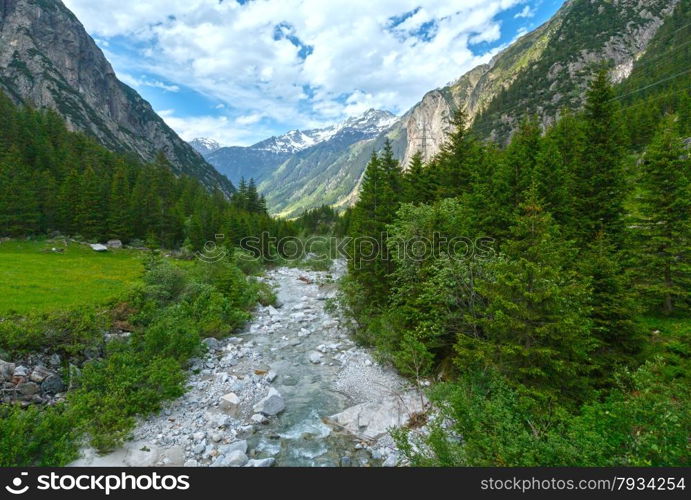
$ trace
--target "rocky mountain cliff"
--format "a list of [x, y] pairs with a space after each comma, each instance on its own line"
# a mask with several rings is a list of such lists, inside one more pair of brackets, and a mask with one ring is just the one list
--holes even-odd
[[680, 0], [568, 0], [551, 20], [518, 40], [487, 64], [476, 68], [464, 75], [451, 85], [428, 93], [421, 102], [404, 115], [399, 126], [405, 131], [406, 145], [403, 159], [404, 166], [418, 149], [427, 160], [438, 152], [448, 128], [449, 119], [454, 110], [462, 108], [473, 122], [473, 126], [479, 136], [505, 142], [525, 116], [536, 114], [545, 126], [553, 122], [563, 108], [578, 109], [583, 103], [584, 91], [595, 68], [602, 63], [609, 67], [613, 82], [620, 83], [628, 77], [636, 61], [644, 54], [649, 42], [678, 4]]
[[467, 113], [477, 134], [504, 143], [526, 115], [537, 115], [544, 126], [553, 122], [563, 108], [578, 109], [583, 105], [584, 91], [596, 68], [604, 64], [609, 68], [614, 82], [625, 82], [657, 32], [671, 16], [680, 0], [567, 0], [553, 18], [532, 32], [524, 35], [486, 64], [476, 67], [448, 86], [433, 90], [384, 132], [373, 139], [351, 143], [341, 154], [322, 155], [308, 162], [297, 156], [292, 156], [278, 167], [260, 187], [266, 194], [269, 207], [281, 215], [293, 216], [305, 209], [324, 204], [344, 207], [356, 199], [362, 175], [372, 150], [379, 150], [387, 137], [392, 141], [394, 151], [405, 167], [414, 153], [421, 150], [426, 160], [433, 157], [439, 150], [448, 132], [450, 117], [460, 107]]
[[234, 189], [231, 183], [210, 166], [195, 150], [176, 135], [138, 93], [118, 80], [110, 64], [76, 17], [58, 0], [0, 0], [0, 89], [16, 102], [55, 110], [64, 118], [71, 129], [81, 131], [93, 136], [106, 147], [114, 151], [134, 153], [145, 161], [153, 160], [158, 152], [163, 152], [171, 162], [174, 171], [178, 174], [186, 174], [198, 179], [209, 188], [217, 187], [227, 194], [232, 193]]

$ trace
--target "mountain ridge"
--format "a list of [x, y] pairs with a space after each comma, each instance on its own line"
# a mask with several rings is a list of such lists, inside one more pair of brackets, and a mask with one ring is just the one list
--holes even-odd
[[222, 147], [206, 155], [207, 160], [220, 171], [228, 176], [233, 182], [238, 183], [241, 178], [252, 178], [259, 183], [263, 181], [294, 155], [302, 155], [311, 150], [330, 143], [331, 147], [347, 147], [354, 142], [375, 137], [389, 128], [398, 117], [387, 111], [370, 109], [364, 113], [327, 127], [307, 130], [292, 130], [282, 135], [268, 138], [248, 147], [236, 146]]
[[95, 138], [104, 146], [112, 151], [132, 153], [145, 161], [152, 161], [160, 151], [170, 160], [172, 170], [178, 175], [189, 175], [199, 180], [209, 189], [217, 188], [229, 196], [234, 190], [232, 183], [212, 168], [194, 149], [181, 139], [154, 111], [150, 104], [135, 91], [119, 80], [109, 62], [74, 14], [59, 0], [0, 0], [0, 87], [15, 103], [54, 110], [64, 118], [70, 130], [81, 131]]
[[[451, 115], [460, 108], [466, 112], [474, 130], [480, 138], [505, 143], [524, 117], [536, 114], [544, 127], [553, 122], [563, 109], [577, 110], [582, 106], [584, 92], [596, 68], [604, 64], [609, 68], [612, 80], [616, 83], [625, 81], [651, 40], [673, 12], [680, 0], [620, 0], [613, 2], [598, 0], [567, 0], [552, 18], [534, 30], [520, 37], [486, 64], [479, 65], [462, 75], [450, 85], [429, 91], [386, 131], [365, 143], [352, 144], [338, 157], [332, 158], [330, 164], [315, 162], [308, 167], [287, 169], [283, 163], [271, 177], [260, 185], [273, 212], [286, 216], [297, 216], [301, 211], [323, 204], [339, 207], [349, 206], [357, 197], [358, 188], [371, 152], [381, 149], [386, 138], [391, 141], [395, 155], [406, 169], [414, 152], [420, 151], [426, 161], [432, 158], [440, 149], [449, 131]], [[316, 178], [330, 185], [329, 191], [316, 184]], [[293, 192], [303, 194], [302, 199], [288, 191], [286, 186], [293, 186]], [[322, 191], [318, 196], [313, 194], [314, 189]], [[305, 202], [304, 196], [311, 197], [312, 201]], [[324, 172], [331, 172], [329, 177], [324, 177]]]

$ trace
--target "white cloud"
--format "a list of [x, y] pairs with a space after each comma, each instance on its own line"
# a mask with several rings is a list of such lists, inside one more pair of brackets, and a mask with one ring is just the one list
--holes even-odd
[[223, 146], [234, 145], [250, 145], [256, 142], [255, 137], [256, 131], [244, 128], [239, 124], [225, 116], [212, 116], [178, 117], [174, 109], [157, 110], [157, 112], [169, 126], [175, 130], [184, 140], [189, 141], [196, 138], [203, 137], [213, 139]]
[[176, 93], [180, 91], [180, 87], [176, 85], [168, 84], [158, 80], [152, 80], [145, 77], [137, 78], [127, 73], [119, 72], [118, 74], [118, 78], [128, 85], [135, 88], [148, 87], [157, 88], [169, 92]]
[[[501, 28], [493, 17], [526, 1], [522, 0], [376, 0], [254, 0], [242, 5], [233, 0], [101, 0], [63, 0], [85, 24], [88, 31], [101, 40], [110, 39], [109, 51], [116, 53], [114, 36], [122, 37], [132, 43], [134, 53], [117, 53], [113, 62], [120, 75], [151, 74], [158, 79], [139, 83], [169, 90], [186, 86], [227, 105], [227, 111], [235, 110], [238, 116], [224, 119], [202, 116], [194, 120], [166, 117], [182, 127], [178, 131], [227, 126], [226, 136], [232, 139], [241, 138], [246, 130], [233, 127], [263, 124], [262, 119], [247, 118], [259, 116], [294, 127], [308, 127], [354, 115], [372, 107], [404, 112], [430, 90], [456, 79], [471, 68], [488, 60], [491, 55], [474, 56], [468, 43], [498, 40]], [[392, 28], [391, 18], [402, 19], [408, 17]]]
[[534, 17], [536, 13], [535, 9], [528, 5], [527, 5], [523, 8], [524, 9], [516, 14], [515, 14], [514, 18], [518, 19], [521, 18], [530, 18]]

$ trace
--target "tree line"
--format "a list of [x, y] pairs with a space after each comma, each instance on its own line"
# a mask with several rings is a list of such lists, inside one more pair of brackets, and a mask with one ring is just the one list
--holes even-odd
[[26, 107], [17, 107], [4, 95], [0, 95], [0, 196], [0, 233], [5, 236], [37, 235], [58, 232], [92, 241], [119, 239], [125, 242], [139, 241], [166, 248], [178, 248], [184, 245], [192, 249], [199, 249], [218, 234], [227, 235], [226, 243], [237, 245], [243, 237], [268, 232], [278, 237], [292, 234], [294, 230], [288, 222], [273, 219], [268, 215], [263, 197], [258, 194], [253, 181], [248, 184], [243, 183], [229, 201], [220, 191], [209, 192], [195, 179], [185, 176], [175, 176], [167, 159], [160, 153], [152, 163], [145, 164], [132, 155], [116, 153], [107, 150], [85, 135], [68, 131], [62, 118], [52, 111], [39, 111]]
[[[578, 413], [603, 401], [617, 390], [621, 374], [653, 363], [660, 351], [668, 357], [655, 370], [669, 375], [658, 383], [688, 388], [688, 336], [669, 340], [671, 352], [653, 346], [656, 341], [641, 317], [673, 318], [687, 328], [691, 308], [690, 223], [691, 195], [689, 152], [683, 142], [689, 123], [671, 112], [659, 119], [642, 154], [633, 154], [614, 89], [603, 69], [591, 81], [584, 110], [578, 113], [563, 112], [560, 120], [543, 132], [536, 118], [526, 118], [505, 149], [478, 139], [461, 110], [454, 115], [453, 130], [440, 153], [425, 165], [418, 153], [404, 172], [387, 143], [381, 152], [373, 153], [363, 180], [360, 198], [349, 215], [349, 234], [355, 239], [345, 291], [350, 310], [360, 323], [362, 340], [378, 345], [399, 369], [415, 378], [434, 375], [455, 381], [443, 399], [457, 410], [459, 433], [470, 433], [468, 414], [504, 390], [521, 404], [501, 411], [518, 412], [518, 420], [532, 423], [531, 447], [548, 436], [549, 426], [575, 424]], [[676, 434], [661, 436], [663, 424], [650, 415], [637, 421], [627, 421], [621, 444], [630, 453], [633, 441], [648, 439], [635, 458], [656, 463], [676, 463], [686, 447], [690, 421], [681, 417], [689, 406], [662, 390], [654, 403], [678, 416]], [[448, 432], [440, 430], [431, 446], [438, 460], [452, 448], [463, 456], [471, 445], [449, 446]], [[502, 464], [496, 454], [508, 452], [490, 445], [473, 464]], [[434, 248], [422, 256], [404, 250], [419, 240]], [[520, 449], [513, 465], [527, 464], [526, 449]], [[458, 248], [447, 243], [461, 238], [474, 244]], [[375, 253], [357, 240], [378, 241]], [[481, 398], [468, 398], [471, 389], [485, 392]], [[675, 441], [672, 449], [660, 445], [665, 439]], [[476, 381], [490, 374], [494, 383]], [[557, 465], [543, 456], [541, 465]], [[613, 451], [609, 464], [618, 463]], [[456, 464], [469, 461], [457, 456]]]

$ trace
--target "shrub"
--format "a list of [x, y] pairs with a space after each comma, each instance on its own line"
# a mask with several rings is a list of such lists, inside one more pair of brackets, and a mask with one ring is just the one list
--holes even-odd
[[22, 409], [16, 405], [0, 405], [0, 467], [35, 466], [62, 466], [77, 458], [78, 452], [76, 441], [77, 433], [74, 427], [73, 415], [67, 411], [65, 405], [60, 405], [43, 409], [32, 407]]

